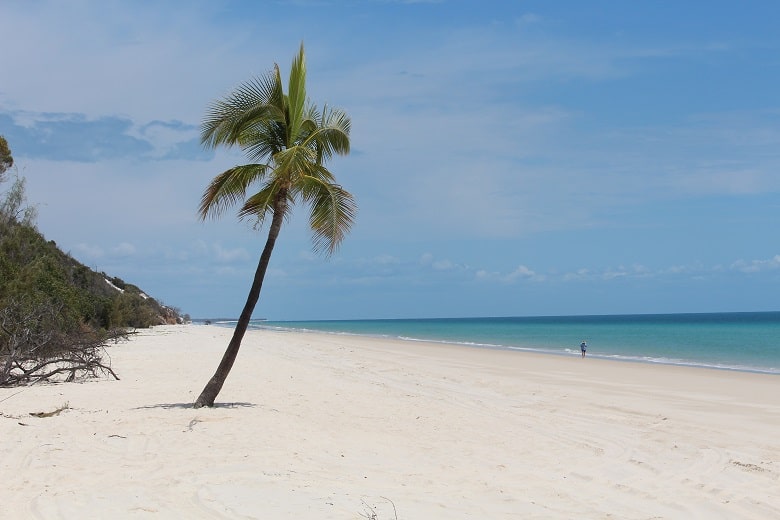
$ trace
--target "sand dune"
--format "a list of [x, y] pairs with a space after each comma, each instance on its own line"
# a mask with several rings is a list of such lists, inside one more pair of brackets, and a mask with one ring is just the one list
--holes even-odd
[[[191, 404], [214, 370], [232, 331], [214, 326], [162, 326], [135, 335], [131, 341], [108, 350], [120, 379], [0, 390], [0, 516], [10, 518], [220, 518], [395, 519], [609, 518], [756, 519], [780, 518], [780, 376], [627, 363], [337, 335], [250, 331], [215, 409], [192, 409]], [[48, 418], [29, 414], [62, 409]]]

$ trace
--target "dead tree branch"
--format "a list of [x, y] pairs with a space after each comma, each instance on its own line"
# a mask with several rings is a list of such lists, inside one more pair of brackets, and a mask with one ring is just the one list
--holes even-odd
[[118, 341], [127, 337], [126, 331], [119, 329], [108, 331], [96, 331], [85, 326], [68, 331], [60, 330], [57, 318], [58, 309], [50, 305], [32, 306], [14, 302], [0, 311], [0, 386], [15, 386], [46, 381], [72, 381], [105, 375], [120, 379], [111, 367], [105, 348], [110, 341]]

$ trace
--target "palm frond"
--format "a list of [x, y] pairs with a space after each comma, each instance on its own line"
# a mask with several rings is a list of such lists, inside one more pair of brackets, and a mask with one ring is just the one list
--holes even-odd
[[288, 110], [289, 118], [287, 121], [288, 129], [288, 143], [294, 142], [301, 128], [306, 100], [306, 71], [304, 47], [302, 42], [298, 54], [293, 60], [291, 68], [288, 86]]
[[271, 121], [264, 125], [255, 127], [252, 132], [245, 134], [245, 139], [242, 145], [244, 151], [249, 159], [254, 162], [268, 162], [273, 156], [286, 148], [286, 133], [285, 126], [275, 121]]
[[354, 222], [357, 210], [357, 206], [351, 194], [345, 190], [338, 184], [325, 182], [314, 177], [306, 176], [301, 181], [300, 185], [302, 197], [310, 206], [309, 222], [312, 232], [313, 248], [316, 253], [322, 253], [328, 256], [333, 254], [346, 236]]
[[[261, 226], [266, 216], [272, 213], [274, 208], [274, 201], [282, 186], [276, 179], [269, 179], [261, 188], [258, 192], [246, 199], [238, 214], [240, 219], [253, 218], [257, 218], [257, 226]], [[288, 204], [288, 209], [292, 204]]]
[[278, 178], [284, 178], [291, 184], [296, 183], [301, 176], [309, 173], [316, 166], [316, 156], [314, 150], [304, 146], [298, 145], [283, 150], [274, 155], [275, 175]]
[[[274, 66], [272, 88], [270, 92], [269, 103], [277, 108], [279, 111], [280, 116], [285, 112], [285, 97], [281, 76], [281, 72], [277, 63]], [[280, 121], [284, 120], [282, 117]]]
[[258, 124], [263, 124], [268, 121], [283, 119], [283, 108], [278, 105], [279, 94], [283, 87], [279, 83], [278, 66], [276, 74], [270, 73], [246, 82], [241, 85], [226, 97], [211, 104], [208, 108], [201, 126], [201, 141], [204, 146], [211, 148], [221, 145], [233, 145], [242, 143], [244, 134]]
[[259, 164], [248, 164], [234, 167], [216, 176], [203, 193], [199, 207], [200, 218], [204, 220], [209, 216], [215, 217], [220, 215], [228, 208], [232, 206], [244, 198], [249, 185], [257, 181], [262, 181], [269, 169], [267, 165]]
[[307, 137], [307, 142], [312, 143], [316, 147], [318, 154], [318, 163], [324, 163], [335, 154], [346, 155], [350, 152], [350, 144], [349, 135], [351, 127], [351, 120], [345, 113], [339, 109], [333, 109], [326, 106], [323, 110], [315, 130]]
[[339, 131], [348, 136], [349, 136], [351, 129], [351, 120], [347, 114], [343, 110], [325, 105], [320, 120], [320, 126], [323, 128], [331, 128]]

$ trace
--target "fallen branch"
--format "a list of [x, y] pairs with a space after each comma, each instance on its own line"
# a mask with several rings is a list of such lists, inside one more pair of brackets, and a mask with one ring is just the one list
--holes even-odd
[[39, 418], [46, 418], [55, 416], [60, 414], [64, 410], [69, 409], [68, 403], [65, 403], [64, 405], [51, 412], [30, 412], [29, 415]]
[[[362, 504], [364, 509], [362, 513], [359, 513], [359, 515], [368, 520], [379, 520], [379, 516], [374, 507], [370, 506], [366, 501], [361, 499]], [[396, 507], [393, 501], [386, 497], [380, 496], [383, 500], [385, 500], [391, 504], [393, 508], [394, 514], [394, 519], [398, 520], [397, 512]]]

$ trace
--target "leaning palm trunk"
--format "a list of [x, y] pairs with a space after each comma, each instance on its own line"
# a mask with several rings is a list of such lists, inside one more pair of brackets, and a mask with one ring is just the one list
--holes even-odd
[[221, 390], [228, 375], [236, 359], [241, 343], [250, 321], [255, 307], [259, 299], [265, 275], [276, 240], [279, 234], [284, 217], [286, 204], [286, 194], [281, 194], [277, 199], [267, 240], [259, 261], [248, 297], [238, 321], [231, 340], [215, 373], [206, 385], [194, 405], [196, 409], [204, 406], [213, 407], [215, 399]]

